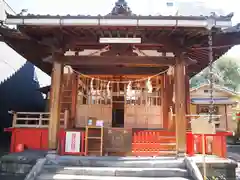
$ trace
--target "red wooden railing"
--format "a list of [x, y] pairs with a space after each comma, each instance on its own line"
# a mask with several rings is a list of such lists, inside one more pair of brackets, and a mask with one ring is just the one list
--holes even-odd
[[175, 134], [176, 133], [167, 131], [159, 130], [133, 130], [132, 143], [132, 154], [136, 156], [152, 156], [167, 155], [171, 155], [176, 154], [176, 141]]
[[[167, 131], [159, 130], [133, 130], [132, 141], [132, 155], [139, 156], [151, 156], [172, 155], [176, 154], [176, 140], [175, 133]], [[16, 152], [19, 144], [21, 144], [30, 149], [34, 149], [47, 150], [48, 146], [48, 128], [9, 128], [5, 131], [11, 131], [12, 135], [11, 142], [11, 148], [10, 152]], [[204, 135], [205, 143], [205, 150], [206, 154], [211, 154], [216, 155], [222, 157], [226, 157], [226, 137], [233, 134], [229, 132], [217, 132], [216, 134], [212, 134]], [[201, 135], [194, 135], [190, 132], [186, 133], [187, 142], [186, 147], [188, 156], [191, 156], [202, 153], [202, 139]], [[84, 148], [85, 133], [84, 130], [80, 130], [81, 134], [81, 140], [80, 144], [81, 150], [77, 153], [73, 153], [65, 152], [66, 131], [61, 128], [59, 135], [59, 153], [62, 155], [68, 154], [75, 155], [85, 155]]]
[[[10, 153], [18, 152], [17, 147], [21, 144], [23, 145], [25, 149], [27, 149], [48, 150], [48, 129], [46, 128], [6, 128], [5, 131], [7, 132], [11, 132], [11, 138]], [[64, 155], [70, 154], [73, 155], [85, 155], [84, 149], [85, 132], [80, 130], [81, 134], [80, 151], [79, 153], [73, 153], [65, 152], [65, 148], [66, 132], [63, 128], [59, 132], [59, 154]]]
[[[226, 146], [226, 138], [227, 136], [231, 136], [233, 135], [232, 132], [218, 132], [215, 134], [205, 134], [204, 136], [205, 150], [206, 154], [216, 155], [220, 157], [224, 157], [225, 158], [227, 156], [226, 151], [227, 153]], [[189, 156], [193, 156], [195, 154], [202, 154], [203, 146], [202, 139], [202, 135], [195, 135], [190, 132], [188, 132], [187, 135], [187, 153]]]
[[[132, 150], [132, 154], [138, 156], [152, 156], [167, 155], [171, 155], [176, 154], [176, 142], [175, 133], [167, 131], [159, 130], [141, 130], [139, 131], [133, 132]], [[230, 132], [218, 132], [215, 134], [208, 134], [204, 135], [205, 149], [206, 154], [216, 155], [222, 157], [226, 157], [226, 137], [233, 134]], [[202, 135], [195, 135], [188, 131], [186, 134], [187, 141], [186, 146], [187, 153], [190, 157], [196, 154], [202, 154]]]

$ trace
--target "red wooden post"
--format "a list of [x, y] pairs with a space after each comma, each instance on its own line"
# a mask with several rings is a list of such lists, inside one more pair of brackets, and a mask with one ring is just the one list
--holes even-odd
[[193, 156], [194, 154], [194, 136], [191, 132], [187, 132], [186, 136], [187, 135], [186, 139], [187, 137], [187, 142], [186, 147], [187, 145], [186, 150], [187, 148], [187, 153], [189, 156]]
[[85, 153], [85, 141], [84, 143], [85, 137], [85, 133], [83, 130], [81, 133], [81, 148], [80, 146], [82, 155], [85, 155], [86, 151]]
[[59, 140], [60, 144], [60, 152], [59, 150], [60, 155], [64, 155], [65, 149], [65, 145], [66, 135], [66, 131], [62, 130], [64, 131], [60, 131], [60, 136]]
[[221, 157], [226, 158], [227, 156], [226, 142], [226, 136], [221, 136], [221, 146], [222, 144], [221, 151], [222, 149], [221, 153]]

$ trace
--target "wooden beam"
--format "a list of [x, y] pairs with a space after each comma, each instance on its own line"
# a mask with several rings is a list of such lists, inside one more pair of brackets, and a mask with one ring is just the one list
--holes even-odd
[[58, 134], [60, 127], [60, 103], [61, 87], [63, 71], [63, 64], [58, 61], [56, 58], [53, 64], [52, 77], [51, 89], [50, 100], [50, 115], [48, 135], [48, 143], [49, 149], [57, 149], [58, 143]]
[[168, 67], [161, 67], [163, 68], [155, 67], [125, 67], [107, 66], [98, 66], [100, 67], [92, 66], [73, 66], [74, 67], [72, 68], [80, 73], [88, 75], [97, 75], [95, 74], [102, 75], [136, 75], [134, 74], [141, 75], [153, 75], [168, 69]]
[[186, 150], [186, 97], [185, 99], [186, 93], [186, 89], [185, 85], [186, 77], [185, 79], [186, 74], [185, 69], [185, 65], [182, 54], [181, 54], [176, 57], [176, 63], [174, 72], [175, 76], [175, 111], [176, 117], [175, 115], [176, 131], [176, 148], [178, 156], [185, 156]]
[[100, 66], [113, 65], [125, 65], [129, 66], [130, 65], [138, 66], [143, 66], [156, 65], [161, 66], [170, 65], [174, 65], [175, 63], [176, 62], [174, 57], [160, 57], [132, 56], [66, 56], [62, 57], [62, 62], [67, 65], [75, 66], [90, 65], [88, 66], [96, 65]]

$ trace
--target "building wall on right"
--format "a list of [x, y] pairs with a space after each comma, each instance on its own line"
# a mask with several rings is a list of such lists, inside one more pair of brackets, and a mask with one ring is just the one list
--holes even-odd
[[[234, 131], [236, 128], [236, 123], [232, 118], [232, 112], [233, 114], [232, 106], [230, 105], [220, 104], [222, 105], [216, 105], [214, 106], [218, 109], [218, 113], [217, 111], [216, 115], [222, 115], [222, 116], [216, 119], [214, 119], [215, 121], [214, 120], [217, 129], [222, 130]], [[201, 112], [201, 108], [208, 109], [209, 107], [209, 105], [197, 104], [191, 104], [190, 108], [191, 114], [204, 114], [204, 112]]]

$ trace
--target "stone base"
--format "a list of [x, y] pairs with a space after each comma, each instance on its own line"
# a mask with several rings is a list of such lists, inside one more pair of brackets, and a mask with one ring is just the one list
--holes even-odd
[[48, 152], [39, 151], [27, 150], [27, 151], [5, 155], [0, 158], [0, 178], [1, 180], [6, 179], [17, 179], [14, 177], [24, 177], [30, 172], [32, 168], [36, 163], [39, 158], [44, 158], [47, 153]]
[[117, 179], [142, 179], [146, 180], [153, 179], [167, 179], [171, 180], [176, 179], [189, 180], [193, 178], [191, 178], [187, 169], [183, 158], [176, 159], [176, 157], [111, 157], [91, 157], [87, 156], [83, 157], [78, 156], [59, 156], [47, 155], [45, 164], [43, 165], [41, 170], [39, 174], [36, 178], [36, 180], [50, 180], [53, 176], [61, 178], [65, 177], [65, 179], [71, 178], [72, 179], [102, 179], [106, 180]]
[[176, 157], [179, 158], [183, 158], [187, 156], [186, 152], [180, 152], [180, 151], [176, 153]]
[[[227, 159], [221, 158], [220, 158], [216, 156], [207, 155], [206, 157], [205, 155], [206, 170], [207, 176], [208, 178], [213, 177], [222, 177], [228, 180], [235, 180], [236, 178], [236, 172], [237, 164], [235, 161]], [[196, 163], [202, 174], [203, 174], [203, 157], [202, 155], [198, 155], [190, 158]]]

